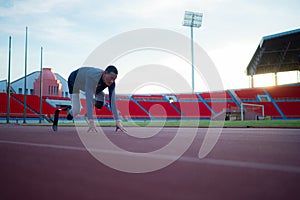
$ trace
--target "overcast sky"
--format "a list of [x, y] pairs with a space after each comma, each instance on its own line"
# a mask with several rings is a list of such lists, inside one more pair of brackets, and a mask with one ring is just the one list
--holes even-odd
[[[300, 0], [294, 0], [174, 0], [129, 0], [125, 1], [117, 0], [104, 1], [88, 0], [0, 0], [0, 80], [7, 79], [8, 47], [8, 37], [12, 35], [12, 72], [11, 77], [12, 81], [24, 76], [24, 51], [25, 27], [28, 26], [28, 74], [38, 70], [40, 66], [40, 46], [44, 47], [44, 66], [53, 68], [53, 72], [58, 73], [66, 79], [72, 70], [82, 65], [91, 52], [99, 45], [113, 37], [124, 32], [144, 28], [158, 28], [171, 30], [190, 37], [190, 30], [182, 25], [184, 11], [189, 10], [203, 13], [203, 24], [199, 29], [194, 29], [194, 40], [204, 49], [215, 64], [220, 74], [225, 88], [243, 88], [249, 86], [248, 78], [245, 74], [245, 70], [261, 39], [264, 36], [300, 28]], [[201, 91], [201, 86], [196, 85], [196, 90]], [[185, 78], [189, 79], [190, 75], [188, 73]], [[118, 66], [122, 68], [127, 66]]]

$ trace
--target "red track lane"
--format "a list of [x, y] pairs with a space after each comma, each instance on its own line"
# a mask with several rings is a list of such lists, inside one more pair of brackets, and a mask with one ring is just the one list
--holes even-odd
[[[21, 199], [73, 199], [98, 199], [108, 200], [112, 199], [121, 200], [148, 199], [154, 200], [161, 199], [193, 199], [197, 200], [202, 199], [252, 199], [300, 199], [300, 129], [253, 129], [225, 128], [214, 148], [205, 159], [199, 159], [197, 155], [207, 130], [203, 128], [198, 129], [197, 136], [190, 147], [181, 158], [163, 169], [148, 173], [134, 174], [117, 171], [103, 164], [86, 151], [74, 127], [60, 127], [59, 131], [54, 134], [50, 126], [43, 127], [33, 126], [10, 125], [0, 124], [0, 167], [1, 187], [0, 200]], [[106, 127], [102, 129], [110, 139], [124, 149], [139, 152], [149, 152], [164, 146], [176, 135], [176, 128], [163, 128], [159, 134], [147, 139], [138, 139], [121, 133], [115, 134], [112, 127]], [[146, 128], [140, 128], [142, 132]]]

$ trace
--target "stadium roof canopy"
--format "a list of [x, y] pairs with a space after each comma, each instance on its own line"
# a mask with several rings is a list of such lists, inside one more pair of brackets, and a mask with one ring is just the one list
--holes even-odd
[[300, 70], [299, 62], [300, 56], [300, 29], [296, 29], [289, 31], [280, 33], [263, 37], [254, 54], [250, 62], [247, 67], [247, 75], [253, 75], [269, 73], [273, 73], [289, 71]]

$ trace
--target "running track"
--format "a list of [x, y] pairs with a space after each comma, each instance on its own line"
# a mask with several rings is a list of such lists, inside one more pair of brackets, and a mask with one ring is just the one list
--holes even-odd
[[[115, 199], [120, 200], [130, 200], [141, 199], [162, 200], [191, 199], [199, 200], [206, 199], [244, 199], [273, 199], [300, 199], [300, 129], [224, 128], [218, 142], [205, 159], [199, 159], [197, 155], [207, 130], [203, 128], [198, 129], [196, 137], [190, 147], [181, 158], [165, 168], [150, 173], [125, 173], [111, 168], [96, 160], [84, 147], [74, 127], [61, 127], [55, 134], [48, 125], [44, 127], [0, 124], [0, 176], [1, 180], [0, 191], [0, 200], [17, 199], [44, 200], [75, 199], [86, 200], [92, 199], [103, 200]], [[120, 133], [116, 134], [111, 127], [102, 128], [109, 139], [128, 151], [149, 152], [160, 148], [167, 144], [176, 135], [176, 128], [164, 128], [156, 135], [151, 138], [139, 139]], [[136, 128], [142, 132], [154, 130], [156, 128]]]

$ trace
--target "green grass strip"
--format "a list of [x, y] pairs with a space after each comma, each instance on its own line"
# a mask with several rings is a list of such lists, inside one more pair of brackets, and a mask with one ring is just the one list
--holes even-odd
[[[276, 127], [280, 128], [281, 127], [300, 128], [300, 120], [262, 120], [254, 121], [256, 120], [242, 121], [220, 121], [198, 120], [181, 120], [176, 121], [174, 120], [172, 121], [138, 121], [122, 122], [123, 126], [135, 127], [163, 127], [161, 126], [168, 127]], [[116, 126], [114, 121], [100, 121], [96, 122], [97, 126]], [[62, 126], [75, 126], [75, 124], [71, 122], [60, 122], [59, 125]], [[29, 123], [25, 125], [50, 126], [50, 123], [41, 123], [43, 124], [35, 123]], [[87, 122], [81, 121], [83, 122], [76, 122], [76, 126], [87, 126]]]

